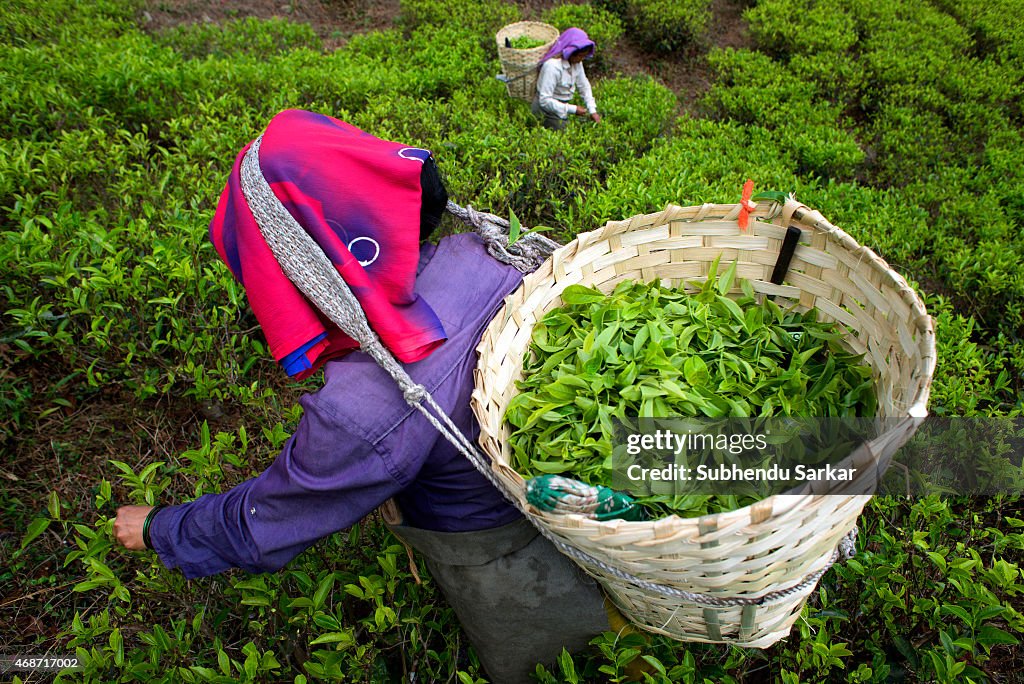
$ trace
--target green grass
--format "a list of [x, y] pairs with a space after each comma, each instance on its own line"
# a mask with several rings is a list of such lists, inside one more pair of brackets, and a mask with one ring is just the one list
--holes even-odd
[[[939, 359], [929, 408], [950, 416], [1020, 415], [1024, 369], [1023, 201], [1022, 40], [1007, 24], [1013, 4], [965, 0], [871, 2], [867, 0], [761, 0], [745, 11], [755, 48], [709, 53], [713, 82], [697, 114], [677, 118], [678, 95], [650, 78], [607, 74], [594, 80], [602, 123], [572, 122], [564, 134], [543, 130], [495, 78], [494, 30], [523, 13], [500, 0], [406, 0], [395, 28], [354, 37], [341, 49], [327, 54], [312, 29], [280, 19], [186, 26], [153, 34], [143, 31], [139, 0], [19, 0], [0, 7], [0, 258], [4, 304], [0, 326], [0, 559], [0, 652], [80, 654], [86, 670], [63, 681], [394, 681], [415, 670], [419, 681], [475, 681], [482, 673], [455, 619], [428, 576], [416, 583], [404, 551], [374, 518], [316, 545], [279, 573], [252, 577], [240, 572], [189, 583], [150, 556], [114, 550], [110, 530], [116, 505], [155, 500], [178, 502], [225, 488], [263, 469], [300, 418], [296, 398], [317, 383], [288, 384], [273, 364], [244, 297], [206, 239], [207, 225], [235, 154], [282, 108], [301, 107], [336, 115], [374, 134], [434, 150], [454, 200], [555, 228], [562, 241], [607, 221], [659, 210], [667, 203], [735, 202], [747, 176], [763, 189], [790, 191], [886, 259], [923, 293], [936, 324]], [[913, 501], [875, 500], [864, 513], [856, 558], [829, 571], [788, 639], [763, 652], [654, 639], [643, 651], [656, 682], [1011, 681], [1023, 671], [1024, 515], [1019, 497]], [[586, 653], [562, 659], [541, 681], [616, 681], [639, 652], [637, 638], [605, 635]], [[631, 39], [610, 14], [616, 3], [595, 3], [593, 10], [560, 9], [551, 20], [591, 19], [611, 44]]]

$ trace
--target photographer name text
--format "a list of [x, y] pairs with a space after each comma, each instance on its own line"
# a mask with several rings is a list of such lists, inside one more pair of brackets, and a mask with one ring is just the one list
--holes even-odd
[[692, 468], [673, 464], [658, 468], [649, 468], [634, 464], [626, 468], [626, 476], [632, 481], [638, 482], [651, 481], [702, 482], [742, 481], [747, 482], [765, 481], [772, 482], [803, 481], [827, 481], [848, 482], [853, 480], [856, 470], [852, 468], [837, 468], [830, 465], [815, 467], [799, 464], [792, 467], [782, 467], [775, 465], [764, 468], [742, 468], [735, 464], [714, 466], [700, 465]]

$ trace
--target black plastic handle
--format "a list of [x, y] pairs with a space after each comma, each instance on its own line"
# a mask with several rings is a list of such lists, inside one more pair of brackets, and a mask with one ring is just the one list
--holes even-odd
[[789, 226], [787, 230], [779, 256], [774, 267], [770, 282], [777, 285], [781, 285], [789, 269], [790, 263], [801, 234], [801, 230], [793, 226]]

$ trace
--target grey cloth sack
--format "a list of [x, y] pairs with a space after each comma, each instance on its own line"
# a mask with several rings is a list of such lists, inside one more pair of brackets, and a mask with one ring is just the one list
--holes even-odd
[[491, 681], [497, 684], [517, 684], [530, 682], [537, 663], [552, 664], [564, 648], [571, 652], [583, 649], [593, 637], [610, 628], [602, 593], [597, 583], [550, 543], [525, 518], [503, 526], [479, 531], [452, 533], [430, 531], [405, 525], [388, 525], [394, 534], [421, 553], [432, 576], [441, 588], [459, 619]]

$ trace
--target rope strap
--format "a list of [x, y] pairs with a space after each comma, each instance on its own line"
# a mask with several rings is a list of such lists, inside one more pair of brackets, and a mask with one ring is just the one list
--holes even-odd
[[[358, 301], [334, 266], [309, 234], [305, 232], [274, 194], [259, 167], [260, 136], [251, 145], [241, 164], [241, 190], [263, 236], [286, 276], [300, 291], [344, 332], [358, 342], [360, 346], [398, 385], [406, 402], [421, 413], [463, 456], [525, 516], [534, 523], [540, 533], [564, 553], [582, 564], [651, 592], [710, 607], [762, 605], [804, 590], [815, 583], [841, 554], [852, 557], [856, 529], [850, 531], [823, 568], [809, 575], [793, 587], [768, 593], [758, 598], [725, 598], [685, 591], [642, 579], [612, 566], [563, 541], [537, 522], [524, 503], [506, 489], [490, 465], [490, 459], [466, 437], [424, 387], [416, 383], [382, 343], [370, 326]], [[535, 269], [559, 246], [550, 239], [536, 233], [525, 235], [512, 246], [508, 247], [507, 221], [493, 215], [461, 207], [449, 201], [446, 209], [482, 235], [492, 256], [526, 273]]]
[[720, 597], [694, 592], [687, 591], [641, 579], [617, 568], [607, 565], [575, 547], [568, 545], [545, 534], [562, 552], [581, 563], [597, 567], [607, 574], [645, 590], [687, 602], [709, 607], [725, 607], [760, 606], [801, 592], [814, 585], [841, 556], [845, 560], [854, 557], [857, 528], [855, 527], [842, 538], [824, 566], [820, 569], [804, 577], [798, 584], [786, 589], [772, 591], [760, 597]]

